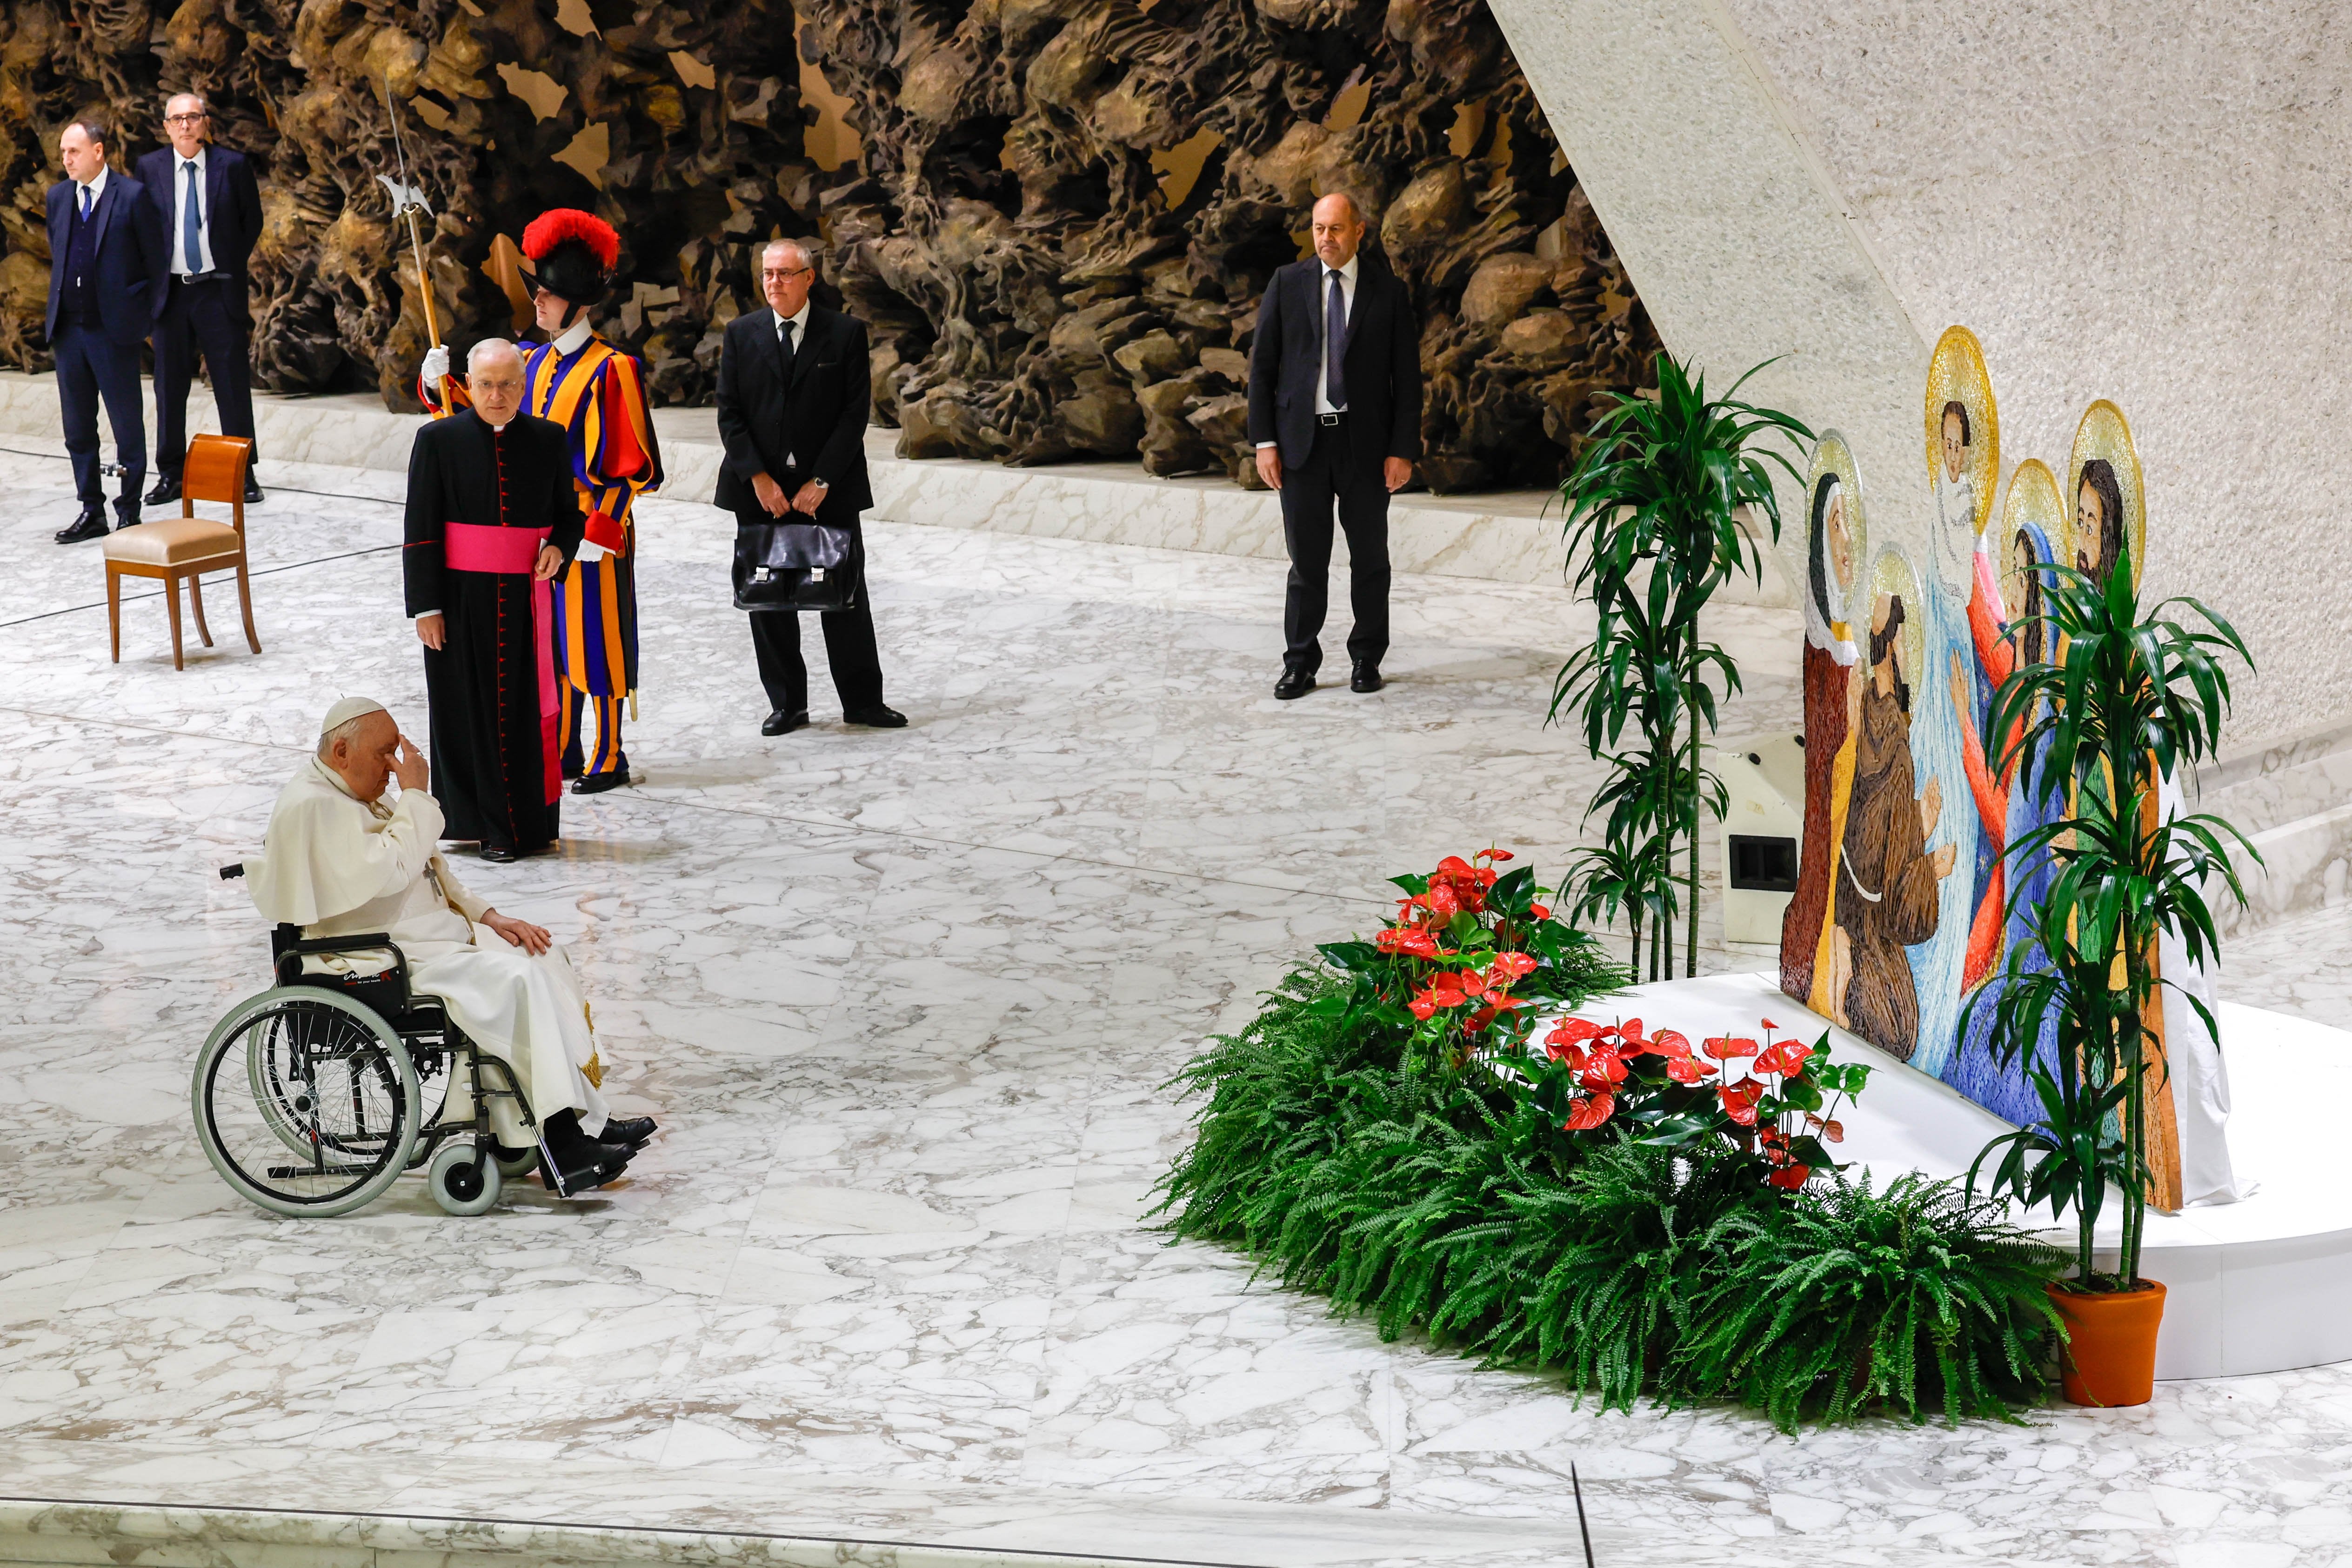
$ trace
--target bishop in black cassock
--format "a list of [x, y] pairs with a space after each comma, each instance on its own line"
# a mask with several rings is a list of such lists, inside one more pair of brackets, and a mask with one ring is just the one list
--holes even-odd
[[[536, 852], [559, 837], [561, 702], [555, 680], [549, 586], [534, 580], [530, 568], [540, 537], [570, 561], [582, 540], [583, 526], [564, 431], [551, 422], [520, 413], [500, 430], [470, 409], [428, 423], [416, 436], [409, 473], [404, 555], [406, 610], [413, 619], [437, 612], [446, 619], [443, 646], [425, 650], [431, 734], [431, 770], [448, 839], [478, 841], [491, 859]], [[529, 537], [510, 541], [479, 530], [529, 530]]]

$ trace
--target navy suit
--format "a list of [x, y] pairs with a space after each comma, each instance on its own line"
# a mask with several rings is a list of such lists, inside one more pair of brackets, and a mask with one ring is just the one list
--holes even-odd
[[1326, 362], [1326, 269], [1318, 259], [1289, 264], [1276, 270], [1263, 295], [1252, 347], [1246, 423], [1251, 442], [1276, 444], [1283, 468], [1279, 497], [1291, 566], [1286, 601], [1286, 671], [1312, 674], [1320, 664], [1319, 633], [1327, 613], [1334, 507], [1349, 544], [1353, 626], [1347, 644], [1352, 661], [1376, 666], [1387, 652], [1390, 584], [1384, 458], [1419, 458], [1422, 393], [1418, 329], [1405, 287], [1382, 263], [1360, 254], [1353, 302], [1347, 315], [1339, 358], [1348, 402], [1344, 413], [1319, 415], [1317, 388]]
[[124, 489], [115, 504], [120, 526], [138, 521], [139, 487], [147, 462], [140, 383], [140, 347], [152, 329], [154, 292], [164, 266], [164, 246], [141, 183], [111, 171], [85, 225], [79, 217], [80, 187], [68, 179], [49, 188], [47, 211], [52, 263], [45, 329], [56, 360], [66, 437], [79, 497], [86, 511], [103, 507], [99, 459], [98, 403], [102, 398], [114, 434]]
[[223, 434], [251, 438], [254, 434], [250, 383], [247, 263], [264, 223], [257, 183], [249, 162], [236, 151], [212, 144], [204, 149], [204, 178], [198, 202], [212, 267], [189, 281], [180, 242], [186, 218], [177, 180], [178, 155], [169, 147], [144, 155], [136, 166], [163, 242], [163, 280], [158, 285], [154, 336], [158, 471], [168, 478], [179, 476], [186, 448], [185, 408], [196, 361], [200, 355], [210, 376]]

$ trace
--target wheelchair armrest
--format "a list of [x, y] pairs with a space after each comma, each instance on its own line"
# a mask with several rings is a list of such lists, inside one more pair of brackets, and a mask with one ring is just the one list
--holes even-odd
[[273, 939], [276, 975], [280, 985], [297, 984], [302, 974], [300, 959], [307, 955], [389, 952], [394, 961], [388, 972], [371, 977], [379, 982], [396, 979], [400, 995], [404, 998], [409, 992], [408, 968], [404, 953], [383, 933], [307, 939], [292, 938], [284, 934], [297, 928], [283, 926]]

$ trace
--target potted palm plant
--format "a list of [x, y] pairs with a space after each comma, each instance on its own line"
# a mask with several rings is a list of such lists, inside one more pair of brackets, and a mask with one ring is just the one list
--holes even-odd
[[[2179, 939], [2191, 963], [2210, 962], [2219, 948], [2204, 888], [2218, 883], [2242, 904], [2244, 893], [2228, 847], [2261, 859], [2244, 835], [2217, 816], [2169, 813], [2158, 806], [2158, 783], [2214, 753], [2231, 695], [2225, 656], [2252, 662], [2231, 623], [2191, 598], [2166, 600], [2143, 618], [2127, 546], [2101, 577], [2057, 564], [2042, 564], [2046, 663], [2021, 661], [1993, 696], [1987, 733], [2008, 737], [2000, 761], [2040, 803], [2042, 826], [2019, 837], [2005, 852], [2016, 863], [2011, 912], [2028, 922], [1997, 977], [1969, 1004], [1992, 1009], [1988, 1040], [1997, 1061], [2022, 1067], [2045, 1113], [2042, 1121], [1990, 1142], [1969, 1174], [1971, 1188], [1987, 1161], [2000, 1155], [1990, 1186], [2031, 1208], [2046, 1203], [2060, 1222], [2074, 1208], [2074, 1270], [2049, 1289], [2068, 1333], [2062, 1368], [2065, 1396], [2077, 1404], [2123, 1406], [2149, 1398], [2164, 1288], [2139, 1272], [2151, 1171], [2147, 1157], [2147, 1095], [2168, 1088], [2153, 1026], [2163, 985], [2154, 963], [2159, 935]], [[2114, 1271], [2097, 1270], [2094, 1237], [2112, 1186], [2120, 1198], [2120, 1232]], [[2215, 1022], [2200, 999], [2181, 990], [2210, 1030]], [[2039, 874], [2048, 874], [2037, 904], [2026, 908]]]
[[[1549, 716], [1576, 708], [1590, 753], [1613, 770], [1592, 806], [1608, 809], [1604, 848], [1586, 852], [1574, 877], [1582, 913], [1628, 911], [1635, 934], [1633, 972], [1644, 972], [1639, 936], [1645, 913], [1650, 934], [1649, 979], [1674, 977], [1673, 920], [1678, 907], [1686, 917], [1685, 973], [1696, 972], [1698, 921], [1698, 838], [1703, 807], [1723, 812], [1723, 789], [1701, 766], [1701, 745], [1717, 723], [1717, 686], [1727, 695], [1741, 686], [1737, 664], [1720, 645], [1700, 641], [1698, 618], [1715, 592], [1735, 573], [1762, 574], [1761, 549], [1741, 525], [1742, 511], [1765, 520], [1775, 541], [1781, 526], [1771, 465], [1802, 485], [1796, 461], [1813, 433], [1793, 416], [1738, 400], [1738, 388], [1765, 366], [1754, 367], [1720, 397], [1709, 397], [1703, 376], [1662, 351], [1655, 393], [1620, 394], [1591, 428], [1590, 443], [1559, 489], [1573, 587], [1596, 605], [1594, 640], [1564, 664], [1556, 682]], [[1678, 898], [1675, 865], [1686, 864]]]

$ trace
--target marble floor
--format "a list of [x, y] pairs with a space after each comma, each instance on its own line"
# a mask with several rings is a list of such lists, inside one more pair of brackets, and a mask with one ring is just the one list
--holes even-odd
[[[887, 735], [817, 725], [766, 741], [747, 636], [725, 598], [726, 524], [709, 508], [652, 501], [642, 513], [645, 693], [627, 745], [640, 784], [567, 809], [562, 855], [467, 874], [503, 907], [556, 928], [593, 996], [618, 1105], [666, 1126], [625, 1185], [569, 1207], [531, 1193], [479, 1219], [445, 1218], [414, 1182], [359, 1217], [294, 1223], [248, 1208], [214, 1177], [187, 1132], [186, 1066], [214, 1018], [267, 979], [262, 932], [240, 889], [213, 873], [256, 844], [270, 801], [334, 695], [363, 691], [422, 724], [421, 670], [396, 598], [397, 476], [279, 464], [251, 524], [262, 656], [229, 636], [173, 672], [160, 603], [127, 604], [123, 663], [110, 665], [95, 551], [47, 543], [72, 509], [63, 463], [10, 436], [0, 542], [18, 564], [0, 601], [0, 1494], [793, 1532], [1234, 1563], [1540, 1563], [1573, 1552], [1567, 1469], [1580, 1469], [1604, 1563], [2072, 1563], [2262, 1568], [2352, 1563], [2352, 1366], [2166, 1387], [2144, 1410], [2043, 1412], [2020, 1426], [1872, 1427], [1790, 1439], [1730, 1411], [1599, 1415], [1550, 1383], [1398, 1344], [1254, 1281], [1245, 1262], [1150, 1230], [1150, 1186], [1186, 1128], [1164, 1079], [1314, 942], [1370, 927], [1393, 873], [1496, 841], [1553, 870], [1578, 838], [1594, 769], [1543, 716], [1551, 674], [1581, 624], [1556, 589], [1400, 577], [1389, 690], [1273, 702], [1283, 574], [1276, 562], [875, 523], [869, 546], [890, 699], [913, 725]], [[2238, 944], [2230, 994], [2352, 1026], [2352, 911], [2330, 911]], [[1788, 726], [1798, 707], [1787, 612], [1730, 606], [1713, 631], [1750, 670], [1726, 734]], [[1708, 967], [1759, 967], [1759, 954], [1707, 942]]]

